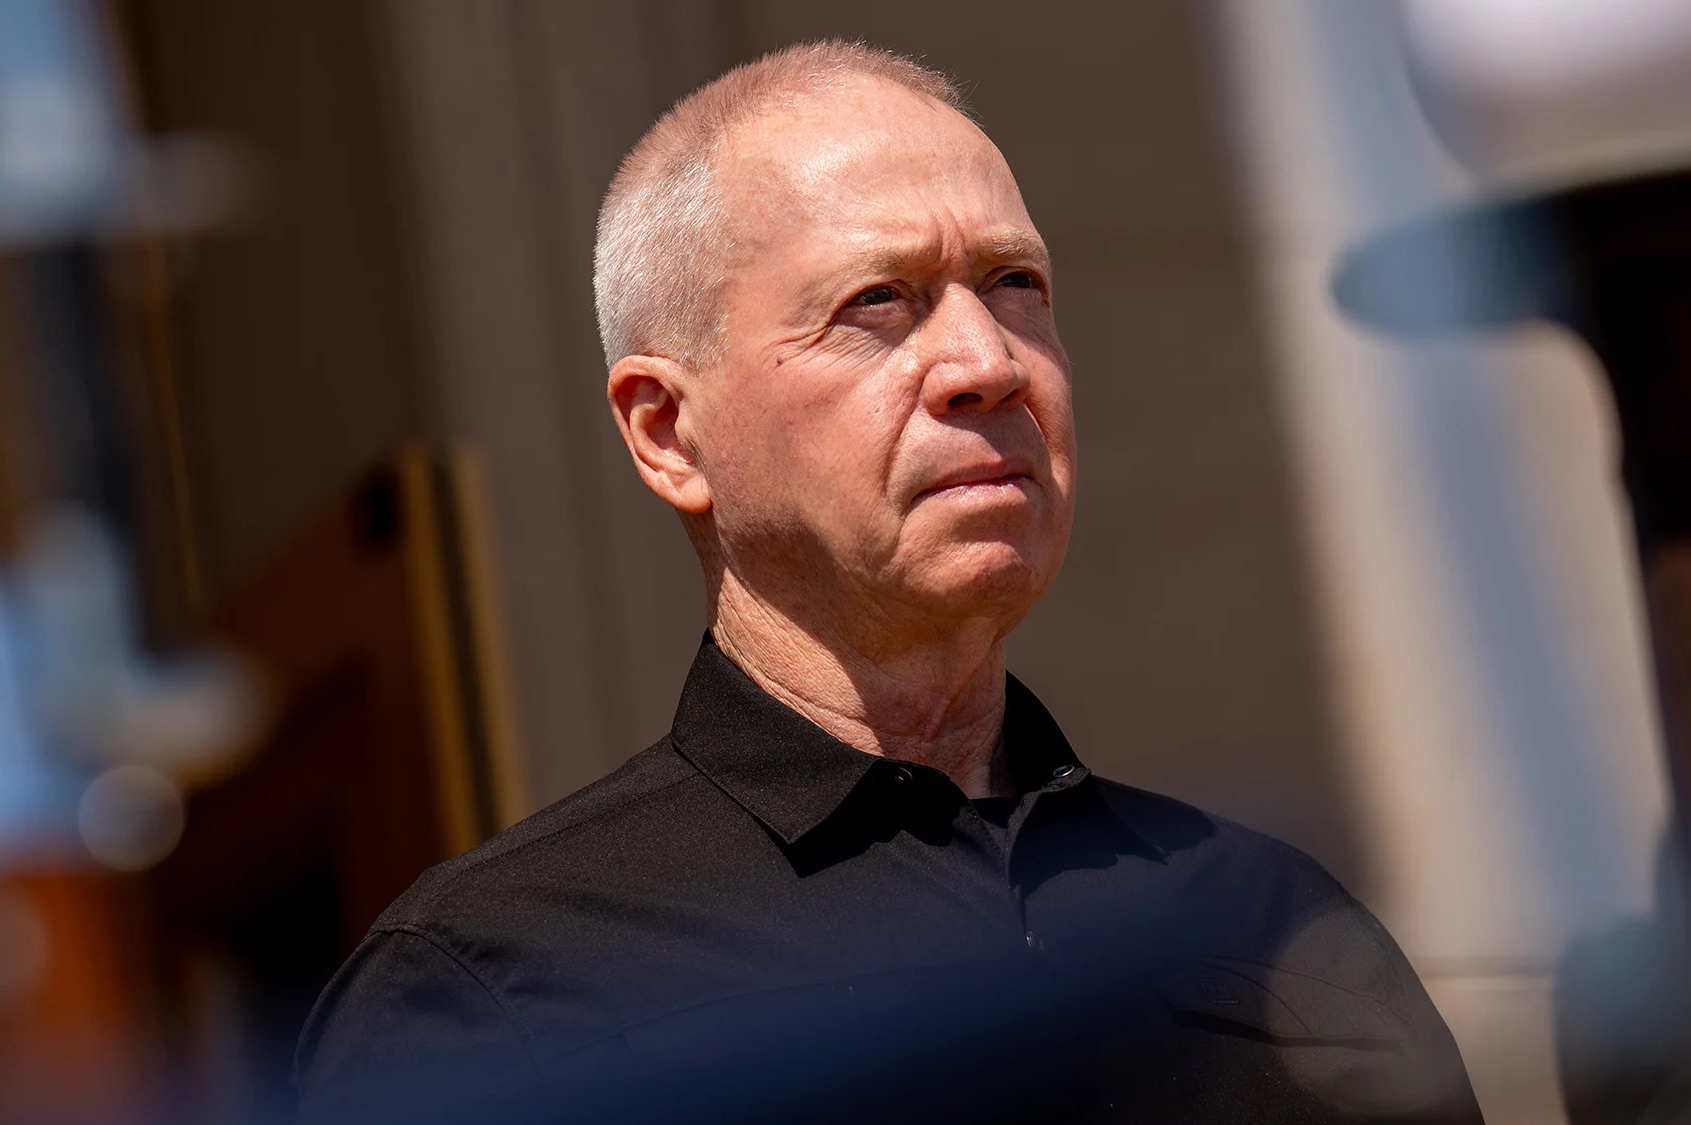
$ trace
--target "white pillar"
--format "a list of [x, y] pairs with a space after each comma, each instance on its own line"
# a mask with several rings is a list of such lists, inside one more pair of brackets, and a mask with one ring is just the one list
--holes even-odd
[[1612, 427], [1594, 363], [1567, 337], [1545, 327], [1433, 345], [1384, 341], [1342, 322], [1328, 291], [1339, 251], [1394, 219], [1431, 210], [1466, 186], [1423, 125], [1402, 73], [1391, 6], [1328, 0], [1225, 0], [1219, 7], [1239, 151], [1255, 219], [1261, 289], [1306, 503], [1331, 667], [1373, 879], [1361, 892], [1409, 952], [1460, 1041], [1489, 1121], [1541, 1124], [1561, 1120], [1551, 1035], [1553, 972], [1570, 939], [1647, 910], [1665, 800], [1627, 525], [1614, 477]]

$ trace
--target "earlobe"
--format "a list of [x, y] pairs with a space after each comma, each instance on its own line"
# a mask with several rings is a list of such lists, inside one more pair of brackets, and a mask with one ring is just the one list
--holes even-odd
[[644, 482], [655, 493], [680, 511], [701, 515], [712, 507], [709, 486], [686, 436], [688, 428], [690, 372], [679, 363], [661, 356], [626, 356], [611, 369], [607, 384], [607, 398], [620, 432]]

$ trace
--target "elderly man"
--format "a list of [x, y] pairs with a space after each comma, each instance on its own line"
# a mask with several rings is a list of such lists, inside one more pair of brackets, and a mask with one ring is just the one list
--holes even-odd
[[610, 776], [422, 878], [382, 919], [316, 1007], [299, 1052], [308, 1116], [517, 1115], [615, 1121], [1474, 1121], [1479, 1116], [1449, 1033], [1386, 932], [1311, 860], [1286, 846], [1171, 800], [1092, 777], [1037, 700], [1005, 672], [1004, 639], [1056, 577], [1070, 531], [1076, 464], [1068, 362], [1055, 330], [1051, 263], [1005, 162], [940, 74], [863, 45], [832, 42], [790, 48], [726, 75], [678, 104], [634, 147], [604, 201], [596, 279], [613, 414], [643, 481], [678, 511], [705, 569], [709, 627], [668, 736]]

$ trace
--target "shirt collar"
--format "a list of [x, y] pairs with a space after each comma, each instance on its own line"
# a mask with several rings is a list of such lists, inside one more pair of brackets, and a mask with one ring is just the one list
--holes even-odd
[[[683, 687], [671, 734], [676, 750], [717, 786], [760, 821], [786, 845], [792, 845], [831, 817], [872, 771], [899, 768], [897, 764], [846, 745], [764, 691], [718, 647], [707, 632]], [[1007, 675], [1003, 735], [1013, 783], [1019, 792], [1062, 792], [1083, 784], [1091, 775], [1075, 754], [1057, 723], [1033, 693], [1013, 676]], [[1153, 851], [1160, 850], [1123, 822], [1121, 827]]]
[[879, 759], [846, 745], [765, 692], [726, 656], [707, 634], [687, 676], [672, 729], [672, 739], [679, 753], [787, 844], [795, 842], [835, 811]]

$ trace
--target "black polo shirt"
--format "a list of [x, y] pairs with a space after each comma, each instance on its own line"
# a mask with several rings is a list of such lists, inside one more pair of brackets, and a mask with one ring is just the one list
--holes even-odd
[[1094, 777], [1033, 694], [1009, 677], [1003, 742], [1018, 799], [974, 804], [940, 771], [852, 750], [762, 691], [707, 638], [687, 679], [671, 734], [609, 776], [422, 877], [381, 919], [322, 996], [305, 1029], [298, 1057], [306, 1120], [764, 1121], [1437, 1122], [1480, 1120], [1455, 1044], [1411, 969], [1385, 930], [1307, 855], [1173, 800]]

